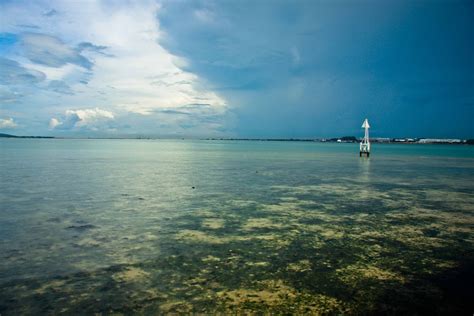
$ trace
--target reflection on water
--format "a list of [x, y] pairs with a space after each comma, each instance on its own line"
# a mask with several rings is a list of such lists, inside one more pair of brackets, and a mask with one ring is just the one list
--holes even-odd
[[369, 181], [370, 169], [370, 157], [364, 157], [363, 159], [359, 159], [359, 168], [360, 176], [361, 180], [367, 182]]
[[474, 202], [474, 155], [472, 147], [452, 146], [379, 146], [369, 159], [359, 158], [357, 145], [262, 142], [148, 141], [106, 140], [2, 140], [0, 196], [2, 216], [0, 220], [0, 314], [5, 315], [30, 314], [125, 313], [241, 313], [258, 312], [303, 314], [450, 313], [472, 312], [472, 294]]

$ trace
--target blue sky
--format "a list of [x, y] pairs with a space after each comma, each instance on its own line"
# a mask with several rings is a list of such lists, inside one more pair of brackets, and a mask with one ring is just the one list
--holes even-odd
[[371, 123], [373, 136], [474, 138], [474, 1], [245, 1], [234, 1], [64, 1], [0, 1], [0, 132], [65, 136], [129, 136], [142, 135], [168, 137], [323, 137], [361, 134], [360, 125], [366, 116]]

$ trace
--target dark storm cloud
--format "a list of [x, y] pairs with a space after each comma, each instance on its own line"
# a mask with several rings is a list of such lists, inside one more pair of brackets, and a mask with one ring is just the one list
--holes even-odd
[[166, 35], [159, 40], [168, 50], [189, 60], [187, 69], [208, 80], [211, 86], [225, 97], [238, 117], [238, 134], [245, 136], [328, 136], [359, 133], [360, 124], [365, 117], [370, 117], [375, 135], [388, 136], [438, 136], [471, 137], [474, 133], [472, 121], [472, 106], [466, 106], [474, 96], [474, 41], [474, 3], [470, 1], [443, 2], [379, 1], [370, 0], [361, 2], [341, 1], [324, 2], [312, 1], [256, 1], [201, 1], [191, 2], [165, 1], [157, 17]]

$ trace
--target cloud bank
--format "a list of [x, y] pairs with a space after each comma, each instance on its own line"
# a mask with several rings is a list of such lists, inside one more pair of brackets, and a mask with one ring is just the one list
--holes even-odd
[[[191, 135], [222, 134], [228, 121], [228, 106], [226, 100], [208, 86], [206, 81], [186, 69], [187, 60], [164, 49], [158, 42], [163, 35], [156, 17], [161, 6], [152, 0], [138, 3], [69, 2], [55, 1], [50, 2], [20, 3], [10, 2], [0, 4], [2, 19], [0, 26], [0, 99], [6, 100], [2, 109], [6, 114], [22, 112], [25, 117], [25, 125], [31, 127], [31, 133], [40, 133], [36, 129], [59, 132], [74, 131], [79, 134], [86, 134], [103, 132], [108, 134]], [[104, 121], [114, 121], [117, 128], [112, 128]], [[43, 118], [43, 126], [39, 123], [38, 118]], [[32, 119], [31, 124], [27, 123], [29, 115]], [[185, 117], [179, 112], [186, 112]]]
[[97, 108], [93, 109], [67, 110], [61, 119], [55, 118], [51, 118], [49, 125], [50, 129], [64, 129], [69, 130], [73, 129], [78, 130], [91, 130], [95, 131], [97, 130], [109, 128], [108, 123], [116, 118], [112, 112], [104, 110]]

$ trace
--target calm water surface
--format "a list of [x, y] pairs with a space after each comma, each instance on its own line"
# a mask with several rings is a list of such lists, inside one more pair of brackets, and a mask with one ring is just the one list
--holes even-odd
[[473, 312], [474, 231], [474, 146], [414, 145], [374, 145], [371, 159], [358, 158], [358, 144], [333, 144], [289, 142], [123, 140], [2, 139], [0, 143], [0, 314], [103, 314], [218, 313], [377, 314], [381, 313], [440, 314]]

